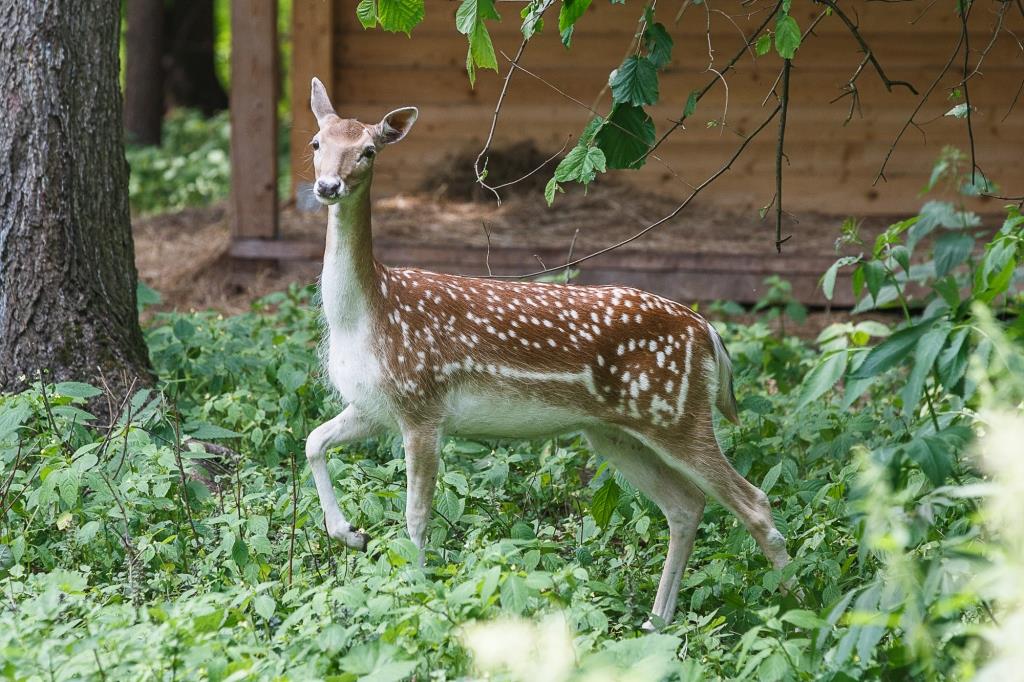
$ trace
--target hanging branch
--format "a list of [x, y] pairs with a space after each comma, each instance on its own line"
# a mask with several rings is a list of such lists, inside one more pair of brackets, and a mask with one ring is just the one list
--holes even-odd
[[694, 189], [681, 204], [668, 214], [629, 237], [609, 246], [576, 259], [568, 261], [563, 265], [520, 275], [499, 275], [490, 277], [494, 279], [518, 279], [539, 276], [569, 268], [596, 257], [615, 250], [640, 238], [646, 234], [672, 219], [685, 209], [699, 193], [731, 168], [733, 164], [757, 135], [766, 128], [779, 112], [781, 108], [781, 104], [775, 107], [770, 114], [756, 129], [743, 139], [741, 143], [726, 163]]
[[519, 47], [506, 75], [500, 92], [497, 101], [488, 135], [483, 147], [474, 161], [474, 170], [478, 185], [493, 193], [499, 206], [502, 199], [496, 188], [492, 187], [485, 181], [483, 171], [480, 167], [481, 160], [488, 152], [493, 139], [503, 102], [509, 89], [511, 78], [528, 42], [529, 38], [524, 38]]
[[[966, 15], [962, 25], [961, 34], [953, 51], [943, 67], [922, 95], [911, 114], [905, 122], [890, 146], [872, 184], [876, 186], [880, 179], [885, 179], [885, 168], [900, 141], [908, 128], [912, 125], [918, 126], [914, 120], [938, 84], [951, 67], [965, 42], [966, 24]], [[969, 14], [973, 4], [967, 6], [965, 15]]]
[[[694, 100], [697, 104], [712, 88], [720, 80], [724, 81], [724, 75], [734, 68], [737, 63], [775, 16], [782, 4], [781, 0], [775, 5], [773, 10], [767, 14], [764, 20], [755, 30], [750, 37], [730, 60], [696, 95]], [[660, 147], [663, 142], [679, 128], [683, 126], [687, 117], [685, 109], [683, 113], [673, 124], [645, 153], [636, 160], [634, 164], [642, 162], [656, 150]]]
[[967, 10], [961, 9], [961, 34], [964, 45], [963, 76], [962, 86], [966, 108], [966, 124], [970, 151], [971, 165], [971, 182], [973, 187], [975, 182], [977, 169], [975, 141], [972, 120], [972, 107], [970, 99], [969, 80], [969, 60], [970, 54], [968, 22], [969, 6]]
[[[890, 79], [875, 56], [873, 51], [860, 32], [857, 26], [849, 17], [833, 0], [821, 0], [822, 4], [826, 5], [841, 19], [860, 46], [868, 62], [871, 63], [888, 92], [892, 92], [893, 86], [901, 86], [906, 88], [915, 95], [919, 94], [912, 84], [906, 81]], [[858, 76], [861, 69], [857, 69]]]
[[781, 254], [782, 244], [790, 239], [791, 235], [782, 239], [783, 197], [782, 168], [784, 153], [784, 142], [790, 91], [790, 84], [791, 60], [785, 59], [782, 71], [780, 103], [780, 117], [777, 148], [775, 161], [776, 173], [776, 238], [775, 242], [777, 253]]

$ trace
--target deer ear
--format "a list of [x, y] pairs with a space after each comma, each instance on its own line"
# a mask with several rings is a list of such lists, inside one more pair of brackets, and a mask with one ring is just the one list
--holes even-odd
[[327, 116], [335, 114], [333, 107], [329, 99], [325, 88], [323, 84], [318, 78], [314, 77], [311, 83], [311, 94], [310, 105], [313, 113], [317, 119], [318, 123], [322, 123]]
[[377, 142], [383, 144], [391, 144], [399, 141], [405, 137], [412, 128], [418, 117], [418, 109], [414, 107], [405, 107], [393, 111], [386, 115], [374, 128], [374, 136]]

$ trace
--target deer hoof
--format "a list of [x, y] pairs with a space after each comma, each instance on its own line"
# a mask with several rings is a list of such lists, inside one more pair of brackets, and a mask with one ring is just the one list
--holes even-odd
[[641, 630], [649, 633], [658, 631], [657, 629], [650, 619], [644, 621], [644, 622], [641, 626]]
[[351, 531], [349, 539], [346, 540], [346, 544], [351, 548], [360, 551], [366, 551], [370, 537], [367, 533], [356, 531]]

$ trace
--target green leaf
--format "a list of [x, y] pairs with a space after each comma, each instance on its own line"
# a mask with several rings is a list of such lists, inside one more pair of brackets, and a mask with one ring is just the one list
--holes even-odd
[[480, 581], [479, 586], [479, 591], [482, 603], [486, 604], [497, 588], [501, 575], [500, 567], [496, 566], [492, 566], [484, 575]]
[[609, 476], [598, 491], [594, 495], [591, 505], [591, 514], [599, 527], [603, 528], [607, 526], [618, 503], [621, 490], [619, 486], [616, 482], [614, 476]]
[[456, 27], [459, 32], [467, 36], [469, 44], [466, 61], [467, 71], [471, 85], [475, 85], [475, 68], [483, 68], [497, 70], [497, 60], [492, 41], [484, 20], [489, 19], [501, 19], [494, 6], [494, 0], [463, 0], [456, 13]]
[[783, 14], [779, 18], [776, 25], [775, 42], [776, 49], [780, 56], [786, 59], [792, 59], [801, 42], [801, 31], [797, 21], [787, 14]]
[[670, 61], [674, 42], [663, 24], [659, 23], [648, 24], [644, 37], [649, 61], [658, 69], [663, 68]]
[[872, 260], [864, 263], [864, 280], [873, 301], [877, 303], [880, 290], [888, 274], [882, 262], [877, 260]]
[[465, 508], [465, 500], [454, 491], [450, 489], [446, 489], [438, 498], [436, 505], [437, 512], [453, 525], [457, 524], [463, 513]]
[[184, 317], [178, 317], [173, 324], [173, 331], [175, 336], [181, 341], [186, 342], [195, 336], [195, 327], [189, 320]]
[[231, 557], [240, 569], [244, 567], [248, 562], [249, 553], [248, 548], [244, 540], [238, 535], [236, 535], [231, 550]]
[[544, 195], [548, 207], [552, 205], [555, 197], [556, 191], [560, 193], [564, 193], [564, 191], [558, 183], [556, 178], [552, 177], [545, 186]]
[[954, 268], [967, 260], [973, 248], [975, 242], [974, 238], [969, 235], [961, 233], [948, 233], [940, 236], [935, 243], [935, 277], [942, 278]]
[[607, 121], [597, 132], [594, 139], [605, 155], [608, 168], [615, 169], [640, 168], [645, 161], [644, 155], [654, 142], [655, 136], [655, 127], [652, 119], [641, 107], [620, 103], [615, 105]]
[[904, 405], [903, 410], [905, 416], [910, 416], [915, 412], [922, 394], [924, 383], [935, 361], [943, 347], [950, 330], [950, 324], [944, 320], [939, 324], [935, 325], [920, 337], [915, 346], [915, 355], [914, 366], [901, 392]]
[[894, 366], [913, 350], [919, 338], [925, 334], [939, 318], [929, 318], [915, 325], [896, 332], [880, 344], [872, 349], [863, 363], [851, 374], [849, 378], [858, 379], [872, 377]]
[[576, 22], [585, 12], [591, 3], [591, 0], [564, 0], [559, 15], [559, 32], [564, 35], [565, 33], [573, 28]]
[[219, 426], [203, 422], [188, 422], [183, 427], [183, 431], [188, 435], [196, 439], [203, 440], [211, 440], [225, 438], [241, 437], [242, 434]]
[[402, 32], [407, 34], [423, 20], [425, 0], [378, 0], [377, 19], [384, 30], [391, 32]]
[[501, 586], [500, 595], [501, 604], [503, 608], [517, 614], [521, 613], [525, 610], [530, 594], [530, 590], [523, 579], [519, 576], [515, 574], [510, 574], [505, 579]]
[[343, 627], [336, 623], [331, 623], [325, 627], [319, 636], [319, 646], [322, 651], [329, 653], [335, 653], [340, 651], [348, 641], [348, 635]]
[[626, 59], [620, 67], [613, 72], [610, 82], [614, 102], [642, 106], [656, 103], [659, 97], [657, 69], [653, 63], [645, 57], [639, 57], [634, 56]]
[[362, 26], [366, 29], [374, 28], [377, 24], [377, 15], [376, 0], [360, 0], [356, 8], [356, 16]]
[[13, 406], [10, 402], [6, 403], [0, 411], [0, 442], [2, 442], [21, 428], [32, 412], [30, 407], [26, 402], [15, 399]]
[[593, 181], [597, 173], [606, 171], [606, 161], [604, 153], [600, 148], [591, 146], [576, 146], [559, 164], [554, 171], [554, 180], [561, 182], [576, 181], [585, 185]]
[[834, 293], [835, 283], [839, 268], [859, 262], [859, 257], [851, 256], [846, 256], [838, 259], [831, 265], [822, 277], [821, 286], [827, 300], [832, 300]]
[[768, 33], [763, 33], [757, 40], [755, 44], [755, 52], [757, 56], [763, 56], [767, 54], [771, 47], [772, 41], [772, 36]]
[[777, 482], [782, 470], [782, 460], [773, 466], [766, 474], [760, 486], [761, 490], [766, 494], [768, 494]]
[[847, 367], [847, 351], [842, 349], [825, 356], [806, 376], [802, 386], [800, 398], [796, 410], [801, 410], [833, 387], [841, 378]]
[[256, 596], [253, 602], [253, 607], [257, 614], [268, 620], [273, 616], [276, 609], [276, 602], [272, 597], [264, 594]]
[[693, 90], [689, 93], [682, 117], [685, 119], [693, 116], [696, 110], [700, 94], [700, 90]]
[[906, 446], [905, 451], [909, 458], [919, 466], [934, 486], [941, 486], [945, 481], [953, 467], [953, 454], [947, 443], [941, 438], [933, 436], [926, 436], [912, 441]]
[[969, 357], [970, 344], [966, 343], [970, 332], [970, 328], [964, 327], [954, 331], [949, 341], [939, 357], [937, 363], [937, 369], [940, 379], [945, 387], [951, 390], [959, 381], [965, 373]]
[[944, 115], [960, 119], [966, 118], [969, 111], [969, 105], [966, 103], [961, 103], [956, 105], [946, 112]]
[[101, 390], [85, 383], [71, 381], [58, 383], [53, 387], [56, 394], [68, 397], [86, 399], [102, 394]]
[[780, 618], [783, 622], [787, 622], [803, 629], [815, 629], [831, 627], [829, 623], [821, 618], [812, 611], [800, 609], [785, 612]]

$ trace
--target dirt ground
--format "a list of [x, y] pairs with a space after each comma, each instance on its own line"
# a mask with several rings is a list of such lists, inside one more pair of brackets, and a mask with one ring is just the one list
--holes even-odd
[[[679, 200], [641, 192], [630, 186], [592, 186], [587, 196], [579, 188], [557, 197], [554, 209], [549, 209], [537, 193], [507, 196], [502, 203], [447, 198], [443, 185], [428, 193], [392, 196], [374, 201], [374, 239], [415, 243], [470, 245], [545, 247], [561, 245], [579, 255], [598, 249], [625, 238], [672, 211]], [[319, 263], [294, 263], [263, 265], [236, 262], [226, 257], [231, 237], [226, 204], [137, 218], [133, 221], [139, 277], [163, 296], [162, 310], [215, 309], [229, 314], [246, 310], [254, 299], [294, 283], [313, 283], [319, 272]], [[684, 213], [625, 248], [637, 251], [662, 250], [704, 253], [774, 254], [774, 225], [770, 220], [760, 221], [757, 216], [742, 216], [695, 201]], [[831, 216], [805, 215], [791, 228], [795, 236], [786, 246], [803, 254], [832, 255], [840, 221]], [[322, 241], [325, 232], [326, 210], [299, 212], [291, 202], [282, 209], [280, 224], [284, 238]], [[813, 334], [837, 315], [815, 311], [802, 333]], [[862, 227], [865, 238], [871, 238], [888, 222], [877, 218]]]

